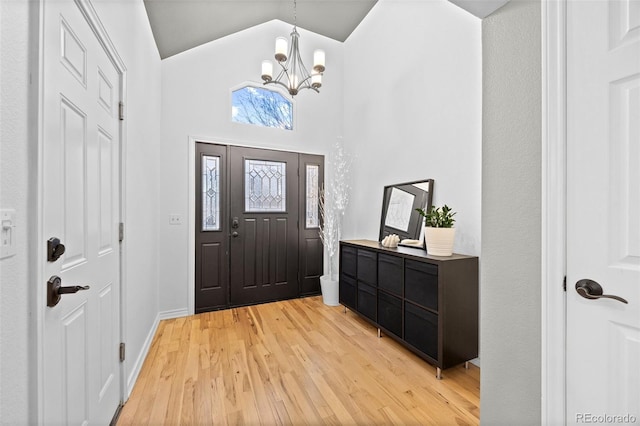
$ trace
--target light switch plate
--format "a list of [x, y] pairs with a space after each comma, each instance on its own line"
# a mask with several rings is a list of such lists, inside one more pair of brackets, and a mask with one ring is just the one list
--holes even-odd
[[16, 213], [14, 209], [0, 209], [0, 259], [2, 259], [16, 255], [16, 224], [15, 219]]

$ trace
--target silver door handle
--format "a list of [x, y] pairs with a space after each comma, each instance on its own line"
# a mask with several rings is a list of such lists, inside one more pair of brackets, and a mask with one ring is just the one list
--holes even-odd
[[588, 279], [583, 279], [576, 282], [575, 288], [578, 294], [583, 297], [587, 299], [594, 299], [607, 298], [619, 301], [625, 304], [629, 304], [627, 300], [621, 297], [614, 295], [609, 295], [603, 294], [603, 290], [601, 286], [596, 282], [592, 280]]

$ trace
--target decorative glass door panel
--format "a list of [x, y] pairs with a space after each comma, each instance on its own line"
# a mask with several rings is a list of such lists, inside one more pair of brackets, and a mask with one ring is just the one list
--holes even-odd
[[202, 231], [216, 231], [220, 229], [220, 156], [214, 156], [202, 155], [202, 213]]
[[245, 211], [250, 212], [286, 212], [286, 163], [282, 162], [266, 161], [251, 159], [247, 159], [244, 166], [245, 174]]

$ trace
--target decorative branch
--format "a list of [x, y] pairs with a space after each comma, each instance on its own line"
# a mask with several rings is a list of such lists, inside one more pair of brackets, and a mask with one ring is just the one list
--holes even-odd
[[333, 178], [327, 188], [323, 186], [321, 190], [319, 203], [321, 218], [321, 224], [319, 234], [329, 257], [329, 262], [328, 273], [333, 278], [333, 272], [334, 258], [337, 252], [342, 233], [342, 220], [349, 201], [350, 191], [350, 187], [348, 177], [352, 160], [345, 152], [340, 142], [337, 142], [334, 151], [333, 157], [329, 159], [329, 163], [333, 166], [332, 172]]

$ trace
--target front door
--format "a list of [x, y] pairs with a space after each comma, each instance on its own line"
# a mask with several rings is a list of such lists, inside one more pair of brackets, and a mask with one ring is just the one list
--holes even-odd
[[298, 153], [272, 151], [252, 148], [232, 147], [230, 157], [230, 300], [231, 305], [241, 305], [295, 297], [299, 294], [298, 279], [298, 214], [299, 210], [298, 191]]
[[198, 142], [195, 148], [195, 270], [195, 312], [199, 313], [227, 307], [258, 303], [316, 294], [320, 291], [319, 277], [323, 272], [323, 246], [318, 234], [320, 222], [319, 211], [320, 187], [324, 179], [324, 156], [222, 145]]
[[[44, 278], [75, 293], [62, 295], [56, 305], [58, 290], [46, 282], [37, 283], [39, 292], [51, 292], [51, 297], [45, 297], [51, 306], [41, 305], [44, 323], [40, 329], [43, 345], [43, 424], [109, 424], [121, 401], [121, 380], [119, 358], [120, 325], [119, 234], [119, 179], [120, 129], [118, 113], [121, 75], [85, 17], [87, 5], [79, 5], [71, 0], [43, 2], [43, 57], [42, 222], [45, 238], [57, 238], [66, 247], [51, 245], [49, 258], [43, 266]], [[39, 241], [40, 249], [45, 250], [45, 241]]]
[[[567, 424], [595, 423], [620, 424], [640, 422], [640, 0], [599, 0], [595, 1], [568, 1], [567, 12], [567, 327]], [[601, 297], [601, 293], [619, 298]]]

